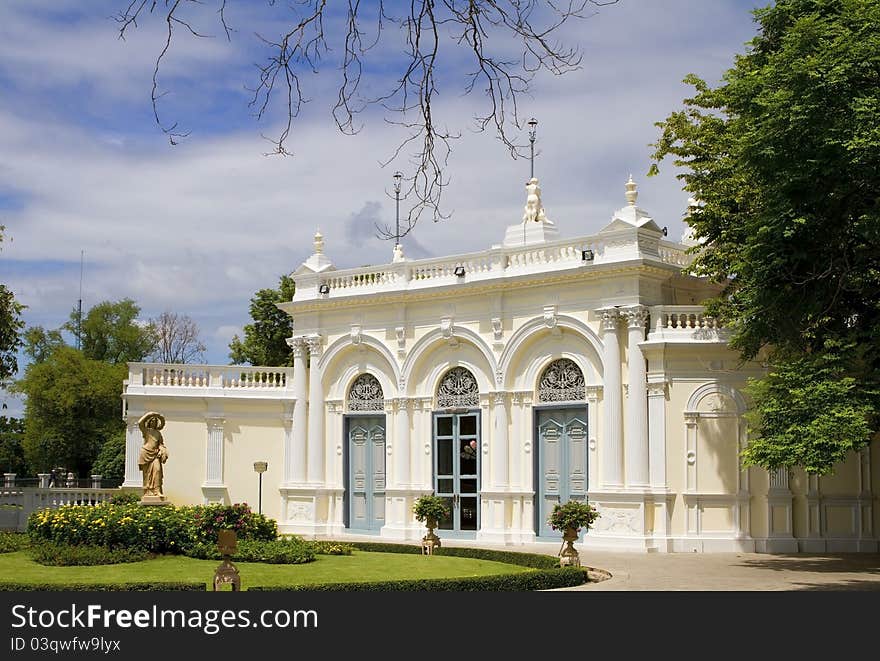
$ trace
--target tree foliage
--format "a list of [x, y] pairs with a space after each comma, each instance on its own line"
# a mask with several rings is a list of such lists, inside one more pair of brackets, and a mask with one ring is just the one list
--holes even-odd
[[19, 419], [0, 416], [0, 471], [4, 472], [15, 473], [21, 476], [26, 474], [27, 470], [23, 447], [24, 429], [23, 421]]
[[[22, 339], [20, 333], [24, 326], [21, 316], [24, 306], [17, 302], [12, 291], [7, 288], [5, 284], [0, 284], [0, 385], [4, 384], [6, 380], [13, 376], [18, 371], [17, 352], [22, 345]], [[4, 226], [0, 225], [0, 244], [3, 239]]]
[[150, 319], [150, 325], [154, 332], [156, 344], [150, 355], [151, 359], [157, 362], [175, 364], [197, 362], [202, 362], [206, 347], [200, 338], [200, 331], [197, 323], [188, 316], [165, 310], [158, 317]]
[[743, 460], [772, 470], [781, 466], [802, 466], [811, 473], [825, 474], [849, 451], [865, 447], [878, 427], [880, 369], [880, 109], [880, 5], [874, 0], [778, 0], [774, 5], [754, 11], [760, 32], [715, 89], [692, 74], [685, 79], [697, 92], [662, 123], [652, 168], [669, 155], [684, 171], [679, 177], [699, 201], [687, 220], [700, 244], [691, 272], [726, 285], [709, 309], [733, 330], [731, 344], [745, 359], [766, 358], [770, 372], [748, 388], [756, 406], [750, 419], [753, 438]]
[[[415, 171], [408, 179], [408, 197], [416, 202], [402, 224], [404, 235], [412, 229], [424, 209], [432, 209], [434, 221], [442, 217], [439, 204], [444, 181], [443, 170], [457, 132], [445, 127], [434, 99], [442, 92], [458, 94], [481, 93], [486, 97], [475, 119], [476, 130], [491, 129], [514, 156], [522, 149], [510, 132], [523, 128], [518, 104], [521, 94], [528, 94], [533, 78], [540, 70], [558, 76], [580, 67], [582, 57], [578, 50], [561, 44], [559, 40], [572, 22], [595, 14], [598, 7], [615, 4], [618, 0], [447, 0], [440, 2], [430, 0], [330, 3], [325, 0], [301, 0], [293, 4], [268, 0], [263, 7], [248, 5], [247, 12], [274, 33], [257, 34], [266, 59], [258, 65], [250, 105], [259, 119], [270, 116], [276, 103], [285, 117], [277, 136], [271, 139], [274, 154], [288, 154], [293, 123], [307, 100], [311, 74], [328, 69], [337, 71], [336, 99], [331, 112], [339, 130], [348, 135], [360, 132], [359, 116], [370, 107], [380, 106], [387, 122], [401, 126], [404, 137], [388, 157], [388, 163], [407, 150]], [[159, 108], [165, 92], [158, 82], [163, 61], [180, 38], [222, 35], [231, 41], [235, 30], [227, 20], [237, 3], [228, 0], [202, 2], [123, 0], [117, 18], [121, 39], [142, 24], [161, 23], [151, 95], [155, 121], [174, 144], [189, 134]], [[206, 13], [205, 4], [215, 9]]]
[[69, 320], [63, 327], [75, 336], [79, 335], [83, 354], [88, 359], [116, 364], [141, 361], [155, 349], [158, 339], [154, 328], [150, 324], [140, 323], [137, 320], [140, 308], [133, 300], [126, 298], [119, 301], [104, 301], [91, 308], [78, 328], [77, 311], [72, 312]]
[[125, 432], [121, 431], [112, 435], [106, 440], [97, 456], [91, 469], [90, 474], [95, 475], [101, 475], [104, 480], [120, 480], [124, 478], [125, 474]]
[[293, 334], [292, 318], [277, 307], [277, 303], [290, 301], [294, 293], [294, 280], [286, 275], [282, 275], [277, 289], [266, 288], [257, 291], [251, 299], [249, 310], [253, 323], [244, 326], [244, 340], [236, 334], [230, 343], [230, 358], [233, 363], [269, 366], [292, 366], [292, 352], [286, 341]]
[[13, 389], [26, 395], [24, 450], [28, 464], [33, 472], [46, 472], [54, 466], [61, 465], [81, 475], [86, 475], [105, 442], [123, 429], [120, 394], [128, 370], [124, 363], [110, 363], [85, 357], [84, 352], [68, 346], [62, 346], [55, 349], [43, 362], [29, 364], [23, 377], [16, 382]]

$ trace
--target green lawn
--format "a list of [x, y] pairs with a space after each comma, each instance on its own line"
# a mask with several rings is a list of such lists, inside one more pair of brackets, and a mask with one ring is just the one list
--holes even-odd
[[[243, 591], [249, 586], [282, 586], [321, 583], [351, 582], [425, 578], [463, 577], [521, 573], [531, 571], [529, 568], [491, 561], [468, 558], [354, 551], [351, 556], [318, 555], [316, 561], [300, 565], [277, 565], [241, 562], [236, 564], [241, 576]], [[191, 582], [203, 579], [210, 590], [214, 571], [220, 562], [214, 560], [200, 560], [179, 556], [165, 556], [137, 563], [83, 567], [48, 567], [34, 562], [26, 551], [0, 554], [0, 581], [49, 584], [153, 582]]]

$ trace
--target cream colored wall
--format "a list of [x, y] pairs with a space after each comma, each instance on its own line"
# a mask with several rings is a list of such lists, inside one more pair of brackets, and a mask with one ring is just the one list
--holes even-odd
[[206, 444], [207, 432], [204, 420], [194, 420], [188, 416], [184, 419], [176, 417], [174, 410], [164, 406], [162, 412], [166, 419], [166, 425], [162, 432], [169, 455], [164, 471], [164, 492], [170, 502], [177, 505], [190, 504], [199, 504], [203, 503], [202, 485], [205, 479], [206, 469]]
[[276, 422], [270, 420], [260, 421], [238, 419], [230, 414], [224, 426], [224, 482], [227, 487], [228, 498], [231, 503], [248, 503], [253, 511], [258, 511], [259, 477], [253, 468], [254, 461], [268, 461], [268, 467], [262, 478], [262, 512], [272, 518], [278, 519], [281, 514], [278, 487], [283, 479], [283, 452], [284, 430], [279, 417]]

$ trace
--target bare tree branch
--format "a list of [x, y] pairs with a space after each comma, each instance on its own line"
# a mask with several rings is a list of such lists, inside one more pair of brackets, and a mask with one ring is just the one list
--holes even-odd
[[157, 340], [156, 346], [149, 357], [158, 363], [173, 364], [182, 364], [203, 361], [206, 347], [200, 339], [200, 331], [196, 322], [188, 316], [166, 311], [149, 321], [155, 332]]
[[[471, 68], [460, 88], [465, 94], [480, 93], [485, 97], [484, 110], [474, 117], [476, 131], [492, 129], [514, 158], [524, 156], [526, 146], [515, 141], [524, 127], [519, 114], [519, 95], [529, 92], [535, 75], [542, 71], [561, 76], [582, 66], [581, 52], [556, 42], [556, 36], [567, 23], [594, 15], [599, 7], [616, 4], [617, 0], [412, 0], [408, 2], [347, 0], [344, 6], [322, 0], [290, 0], [285, 4], [267, 0], [268, 9], [285, 13], [278, 20], [287, 26], [277, 37], [256, 36], [268, 51], [265, 61], [258, 66], [250, 104], [257, 119], [262, 121], [278, 99], [286, 115], [275, 137], [263, 136], [272, 143], [271, 155], [290, 155], [291, 131], [308, 98], [304, 95], [304, 73], [318, 73], [324, 66], [337, 66], [341, 78], [331, 113], [340, 131], [350, 135], [362, 130], [357, 117], [372, 105], [388, 111], [384, 121], [401, 127], [405, 135], [382, 163], [383, 167], [402, 158], [409, 161], [406, 196], [410, 207], [400, 234], [408, 234], [427, 210], [435, 221], [448, 217], [441, 210], [442, 191], [449, 181], [444, 175], [454, 139], [460, 137], [436, 119], [434, 100], [440, 90], [441, 44], [449, 40], [459, 53], [467, 53]], [[164, 41], [155, 63], [151, 100], [156, 123], [174, 145], [189, 133], [164, 120], [158, 106], [163, 95], [158, 82], [161, 64], [171, 47], [176, 25], [195, 38], [211, 36], [197, 29], [185, 11], [190, 5], [201, 5], [208, 0], [131, 0], [115, 18], [122, 39], [148, 17], [160, 17], [166, 24]], [[402, 38], [403, 58], [392, 61], [400, 72], [391, 88], [377, 96], [362, 96], [367, 54], [381, 42], [392, 55]], [[216, 4], [218, 20], [228, 40], [233, 38], [225, 17], [230, 0], [209, 0]], [[395, 236], [387, 227], [379, 231], [386, 239]], [[448, 49], [444, 49], [443, 62], [451, 60]], [[511, 44], [515, 44], [519, 54], [514, 57]]]

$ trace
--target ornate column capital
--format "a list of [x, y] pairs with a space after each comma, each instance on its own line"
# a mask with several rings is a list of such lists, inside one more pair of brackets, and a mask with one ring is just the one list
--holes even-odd
[[648, 308], [641, 305], [635, 305], [621, 310], [621, 316], [626, 318], [630, 329], [643, 328], [645, 327], [649, 314]]
[[597, 402], [603, 391], [603, 385], [586, 385], [585, 388], [585, 392], [588, 402]]
[[665, 398], [666, 394], [667, 394], [668, 382], [664, 381], [652, 382], [647, 383], [647, 393], [648, 397], [661, 397]]
[[618, 308], [611, 307], [613, 308], [605, 308], [597, 310], [597, 312], [601, 317], [601, 324], [603, 331], [608, 332], [616, 331], [620, 317], [620, 312]]
[[312, 357], [316, 358], [320, 358], [323, 350], [323, 336], [316, 334], [305, 337], [305, 341], [308, 346], [309, 351]]
[[295, 358], [303, 358], [307, 349], [306, 338], [302, 336], [293, 336], [295, 337], [286, 338], [285, 341], [292, 351]]

